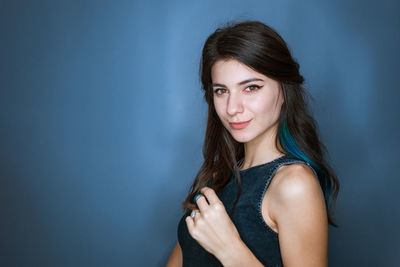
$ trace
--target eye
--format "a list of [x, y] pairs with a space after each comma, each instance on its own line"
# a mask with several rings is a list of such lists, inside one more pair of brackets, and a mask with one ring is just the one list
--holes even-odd
[[262, 86], [255, 85], [251, 85], [245, 88], [246, 93], [247, 92], [253, 92], [261, 88]]
[[227, 90], [222, 88], [218, 88], [214, 90], [214, 94], [218, 95], [219, 96], [223, 94], [223, 93]]

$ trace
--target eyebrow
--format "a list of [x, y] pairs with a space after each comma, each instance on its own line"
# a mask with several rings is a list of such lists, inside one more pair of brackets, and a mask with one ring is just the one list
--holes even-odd
[[[264, 80], [257, 78], [252, 78], [250, 79], [249, 79], [239, 82], [238, 85], [242, 85], [246, 84], [250, 82], [257, 81], [264, 81]], [[226, 85], [217, 83], [213, 83], [212, 86], [215, 87], [225, 87], [226, 89]]]

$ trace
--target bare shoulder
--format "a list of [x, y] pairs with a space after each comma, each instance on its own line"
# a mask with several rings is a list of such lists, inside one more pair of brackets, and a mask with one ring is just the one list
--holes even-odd
[[300, 163], [296, 163], [283, 166], [279, 168], [271, 182], [269, 190], [271, 205], [271, 216], [278, 219], [280, 213], [294, 209], [305, 209], [309, 211], [316, 209], [324, 212], [325, 201], [321, 187], [318, 180], [313, 171], [308, 165]]
[[292, 198], [297, 198], [302, 197], [311, 193], [319, 195], [322, 191], [319, 182], [312, 169], [308, 165], [300, 163], [295, 163], [293, 164], [285, 165], [279, 168], [271, 182], [271, 187], [274, 187], [274, 191], [279, 195], [282, 200], [288, 200]]

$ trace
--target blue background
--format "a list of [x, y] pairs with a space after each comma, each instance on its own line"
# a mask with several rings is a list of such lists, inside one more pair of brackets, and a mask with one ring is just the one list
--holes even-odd
[[200, 88], [198, 68], [202, 45], [209, 34], [229, 20], [259, 20], [275, 28], [286, 40], [306, 79], [305, 86], [314, 97], [313, 111], [320, 127], [321, 136], [330, 153], [330, 162], [337, 171], [342, 185], [335, 214], [340, 228], [330, 228], [329, 251], [329, 266], [400, 266], [400, 230], [398, 157], [400, 129], [399, 87], [400, 7], [399, 1], [321, 1], [317, 0], [293, 1], [50, 1], [0, 1], [0, 266], [164, 266], [177, 239], [177, 224], [182, 215], [180, 206], [202, 161], [201, 149], [205, 127], [206, 108]]

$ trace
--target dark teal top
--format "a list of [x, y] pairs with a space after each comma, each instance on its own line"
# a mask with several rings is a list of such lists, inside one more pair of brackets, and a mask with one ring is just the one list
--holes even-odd
[[[251, 167], [247, 169], [240, 171], [242, 182], [242, 190], [241, 195], [231, 218], [237, 229], [242, 240], [257, 258], [262, 263], [266, 266], [273, 266], [271, 267], [283, 266], [279, 246], [278, 234], [267, 225], [262, 217], [261, 208], [262, 200], [265, 192], [273, 176], [279, 167], [289, 164], [296, 163], [304, 163], [310, 166], [309, 164], [290, 155], [286, 155], [267, 163]], [[183, 267], [200, 267], [223, 266], [216, 257], [208, 252], [198, 244], [196, 240], [192, 238], [188, 231], [185, 218], [190, 215], [190, 210], [181, 217], [178, 226], [178, 240], [182, 250], [183, 258]], [[237, 185], [235, 175], [232, 174], [231, 180], [217, 195], [223, 203], [228, 214], [235, 202], [237, 191]]]

